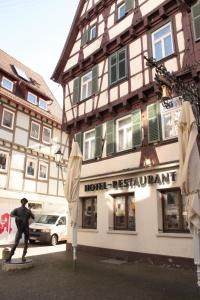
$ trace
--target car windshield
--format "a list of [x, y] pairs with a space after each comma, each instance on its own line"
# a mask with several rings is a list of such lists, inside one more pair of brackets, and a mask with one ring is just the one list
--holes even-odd
[[37, 223], [46, 224], [55, 224], [58, 218], [58, 216], [52, 215], [41, 215], [40, 217], [39, 215], [36, 221]]

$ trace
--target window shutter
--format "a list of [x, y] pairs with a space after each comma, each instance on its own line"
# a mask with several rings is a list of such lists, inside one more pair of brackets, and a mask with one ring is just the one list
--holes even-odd
[[193, 24], [195, 39], [196, 40], [200, 39], [200, 3], [198, 3], [192, 7], [192, 12]]
[[82, 132], [80, 132], [75, 135], [75, 140], [79, 145], [81, 151], [83, 154], [83, 136]]
[[92, 93], [94, 94], [98, 92], [98, 65], [97, 65], [93, 67], [92, 72]]
[[155, 103], [153, 104], [152, 104], [147, 107], [148, 129], [148, 139], [149, 143], [151, 143], [156, 142], [160, 140], [159, 123], [159, 114], [158, 105], [159, 104]]
[[133, 7], [133, 0], [125, 0], [125, 12], [128, 13]]
[[107, 122], [106, 141], [107, 141], [106, 150], [107, 155], [110, 155], [114, 153], [115, 151], [115, 120], [110, 120], [112, 121]]
[[117, 64], [118, 66], [117, 59], [117, 53], [115, 53], [115, 54], [109, 57], [109, 85], [113, 84], [114, 83], [118, 80], [117, 73]]
[[126, 48], [124, 49], [123, 50], [118, 52], [118, 80], [122, 79], [126, 77], [127, 77], [127, 50]]
[[95, 157], [101, 157], [102, 153], [102, 138], [103, 128], [102, 124], [100, 125], [98, 125], [95, 129]]
[[78, 77], [74, 79], [73, 95], [73, 104], [76, 104], [80, 99], [80, 78]]
[[82, 35], [82, 46], [84, 46], [89, 40], [89, 29], [88, 29], [84, 31]]
[[132, 120], [133, 136], [133, 147], [136, 147], [141, 146], [142, 142], [142, 129], [141, 114], [141, 110], [135, 110], [132, 115]]

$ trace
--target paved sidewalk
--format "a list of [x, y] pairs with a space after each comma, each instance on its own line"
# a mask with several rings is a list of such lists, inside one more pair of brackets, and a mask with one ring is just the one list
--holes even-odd
[[[73, 265], [71, 256], [66, 254], [65, 249], [65, 243], [55, 247], [41, 246], [30, 246], [29, 253], [34, 261], [34, 268], [28, 270], [9, 272], [4, 272], [0, 269], [0, 300], [61, 300], [65, 299], [70, 300], [110, 300], [112, 299], [119, 300], [195, 300], [200, 299], [200, 290], [196, 286], [196, 275], [193, 270], [173, 269], [166, 266], [157, 266], [131, 262], [120, 264], [114, 264], [106, 262], [102, 262], [106, 258], [90, 256], [85, 254], [79, 254], [76, 272], [73, 271]], [[23, 250], [18, 248], [16, 256], [20, 256]], [[0, 245], [0, 253], [4, 247]]]

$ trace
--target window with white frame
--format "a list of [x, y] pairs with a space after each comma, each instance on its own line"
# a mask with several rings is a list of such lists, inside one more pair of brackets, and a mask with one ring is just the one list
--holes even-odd
[[84, 146], [83, 151], [85, 161], [86, 160], [93, 159], [95, 156], [95, 129], [89, 131], [84, 133]]
[[37, 105], [37, 96], [34, 94], [30, 92], [28, 92], [27, 99], [27, 101], [35, 105]]
[[87, 198], [82, 198], [82, 227], [85, 228], [96, 229], [97, 227], [97, 201], [96, 197], [91, 197]]
[[39, 104], [38, 104], [41, 109], [46, 110], [47, 110], [47, 103], [44, 99], [40, 98], [39, 99]]
[[92, 94], [92, 71], [89, 72], [83, 76], [82, 75], [81, 82], [81, 100], [83, 100], [91, 96]]
[[126, 11], [125, 2], [123, 3], [118, 7], [117, 14], [117, 19], [120, 20], [122, 18], [126, 15]]
[[6, 152], [0, 150], [0, 172], [6, 173], [7, 172], [8, 164], [8, 160], [9, 154], [10, 153]]
[[132, 147], [132, 120], [130, 115], [129, 117], [125, 117], [118, 120], [117, 121], [116, 132], [117, 150], [117, 151], [121, 151], [131, 149]]
[[89, 40], [91, 41], [95, 39], [97, 35], [97, 30], [96, 25], [95, 25], [91, 27], [89, 31]]
[[30, 137], [34, 139], [39, 140], [40, 138], [40, 124], [37, 123], [33, 121], [32, 120], [31, 125]]
[[7, 78], [5, 77], [3, 77], [1, 82], [1, 86], [6, 89], [12, 92], [13, 90], [13, 82]]
[[38, 175], [38, 179], [43, 180], [47, 180], [48, 176], [48, 163], [43, 162], [39, 162], [39, 168]]
[[9, 129], [13, 129], [14, 119], [15, 113], [5, 108], [3, 110], [2, 122], [2, 126]]
[[33, 158], [27, 158], [26, 167], [26, 177], [30, 178], [34, 178], [32, 179], [36, 178], [37, 168], [37, 160]]
[[52, 143], [51, 142], [51, 129], [47, 127], [43, 127], [42, 136], [42, 142], [48, 144]]
[[174, 53], [174, 47], [172, 29], [172, 24], [170, 23], [168, 23], [151, 34], [152, 40], [153, 57], [158, 61]]
[[161, 115], [162, 129], [162, 136], [163, 140], [166, 140], [171, 139], [177, 137], [178, 134], [177, 129], [178, 120], [180, 115], [181, 104], [181, 100], [178, 98], [174, 98], [171, 102], [171, 108], [167, 108], [167, 110], [161, 103], [160, 106]]

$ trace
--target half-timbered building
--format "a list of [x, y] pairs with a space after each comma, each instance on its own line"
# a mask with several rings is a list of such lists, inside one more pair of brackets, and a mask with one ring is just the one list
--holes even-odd
[[60, 58], [51, 79], [62, 84], [64, 92], [64, 109], [63, 122], [65, 130], [70, 136], [71, 141], [74, 137], [78, 141], [83, 154], [83, 162], [81, 178], [78, 241], [79, 249], [85, 249], [107, 255], [135, 257], [139, 256], [164, 259], [172, 257], [170, 261], [180, 258], [187, 260], [193, 257], [193, 247], [192, 238], [187, 227], [186, 211], [177, 179], [179, 160], [177, 137], [177, 122], [180, 110], [181, 99], [174, 97], [170, 108], [166, 109], [158, 101], [156, 96], [157, 88], [154, 81], [155, 70], [147, 66], [144, 57], [153, 57], [159, 62], [164, 64], [169, 71], [174, 73], [183, 81], [192, 79], [199, 83], [200, 69], [198, 62], [200, 58], [200, 1], [166, 0], [81, 0], [79, 4], [69, 35]]
[[15, 223], [9, 216], [10, 211], [16, 207], [20, 206], [20, 199], [26, 197], [29, 201], [29, 205], [35, 213], [46, 211], [53, 211], [55, 212], [64, 207], [66, 203], [63, 191], [63, 181], [60, 168], [57, 168], [54, 157], [55, 152], [61, 148], [64, 154], [64, 159], [68, 157], [67, 148], [67, 137], [66, 133], [62, 131], [62, 110], [49, 89], [42, 77], [20, 62], [0, 49], [0, 244], [13, 242], [15, 230]]

